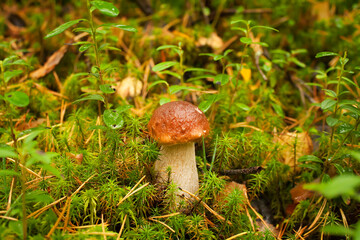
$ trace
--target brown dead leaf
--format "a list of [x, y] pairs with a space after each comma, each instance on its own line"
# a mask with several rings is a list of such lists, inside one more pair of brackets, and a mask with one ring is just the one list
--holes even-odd
[[316, 1], [312, 1], [312, 8], [311, 8], [313, 17], [314, 16], [316, 16], [317, 20], [324, 20], [326, 21], [330, 19], [334, 16], [335, 12], [335, 6], [334, 4], [331, 8], [329, 1], [322, 1], [320, 2]]
[[68, 152], [67, 151], [66, 156], [69, 157], [71, 159], [75, 160], [76, 165], [77, 164], [81, 164], [83, 160], [83, 155], [82, 153], [78, 154], [75, 154]]
[[[280, 134], [274, 133], [274, 142], [279, 143], [281, 146], [279, 153], [281, 162], [288, 165], [293, 168], [295, 164], [298, 165], [297, 160], [302, 156], [311, 154], [313, 150], [313, 144], [311, 139], [307, 132], [298, 133], [294, 132], [284, 132]], [[295, 141], [296, 143], [296, 160], [294, 159]]]
[[294, 202], [295, 203], [299, 203], [299, 202], [307, 199], [313, 196], [314, 192], [304, 189], [303, 186], [305, 184], [297, 184], [295, 187], [290, 190], [291, 197]]
[[37, 127], [45, 123], [46, 121], [46, 119], [44, 118], [40, 118], [35, 120], [30, 119], [30, 121], [28, 122], [23, 122], [17, 126], [16, 127], [17, 130], [20, 131], [24, 131], [24, 130], [32, 128]]
[[59, 62], [60, 62], [68, 48], [68, 45], [64, 45], [58, 50], [50, 56], [44, 65], [38, 69], [30, 73], [30, 77], [34, 79], [38, 79], [45, 76], [46, 75], [52, 71]]
[[[220, 204], [221, 205], [225, 203], [226, 203], [226, 197], [235, 189], [237, 189], [241, 191], [244, 199], [247, 199], [247, 189], [245, 185], [244, 184], [240, 184], [234, 181], [227, 183], [224, 188], [223, 191], [220, 192], [216, 198], [216, 202], [219, 202]], [[244, 203], [248, 201], [249, 200], [245, 201], [244, 202]]]

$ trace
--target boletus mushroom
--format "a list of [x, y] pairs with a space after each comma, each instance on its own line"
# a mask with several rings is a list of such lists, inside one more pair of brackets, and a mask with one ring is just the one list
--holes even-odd
[[[210, 130], [208, 120], [202, 111], [197, 107], [186, 101], [176, 101], [164, 104], [155, 110], [148, 124], [150, 136], [160, 144], [160, 154], [159, 159], [155, 162], [154, 167], [157, 174], [157, 182], [165, 183], [169, 180], [181, 188], [195, 194], [198, 190], [199, 186], [198, 174], [196, 164], [194, 142], [200, 139], [208, 134]], [[169, 167], [171, 168], [170, 179], [167, 170]]]

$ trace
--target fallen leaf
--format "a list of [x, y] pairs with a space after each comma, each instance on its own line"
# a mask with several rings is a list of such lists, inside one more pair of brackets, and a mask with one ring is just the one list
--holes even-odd
[[303, 188], [303, 184], [297, 184], [295, 187], [290, 190], [291, 197], [294, 203], [296, 203], [296, 204], [313, 196], [314, 192], [307, 190]]
[[30, 73], [30, 77], [34, 79], [38, 79], [45, 76], [46, 75], [52, 71], [59, 62], [60, 62], [68, 48], [68, 45], [64, 45], [58, 50], [49, 57], [44, 65], [38, 69]]
[[[293, 168], [295, 164], [298, 165], [297, 159], [298, 159], [302, 156], [311, 154], [313, 150], [313, 144], [311, 139], [307, 132], [298, 133], [294, 132], [284, 132], [280, 134], [274, 133], [274, 142], [278, 143], [281, 145], [279, 153], [280, 159], [283, 163], [288, 165]], [[294, 159], [295, 143], [296, 141], [296, 159]]]
[[[239, 191], [243, 193], [242, 194], [244, 199], [247, 199], [247, 189], [245, 185], [244, 184], [240, 184], [234, 181], [227, 183], [224, 188], [223, 191], [220, 192], [216, 198], [216, 201], [222, 204], [226, 203], [226, 197], [235, 189], [241, 190]], [[245, 200], [244, 203], [246, 202]]]

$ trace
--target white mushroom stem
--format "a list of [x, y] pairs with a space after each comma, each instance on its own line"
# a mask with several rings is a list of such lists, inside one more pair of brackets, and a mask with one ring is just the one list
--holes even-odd
[[[162, 145], [160, 149], [160, 154], [159, 158], [155, 163], [154, 167], [157, 174], [158, 181], [165, 183], [169, 180], [171, 181], [179, 187], [188, 191], [195, 194], [199, 188], [199, 183], [195, 157], [195, 150], [194, 143], [188, 143], [173, 145]], [[167, 170], [170, 166], [171, 170], [170, 179], [168, 179], [168, 174]]]

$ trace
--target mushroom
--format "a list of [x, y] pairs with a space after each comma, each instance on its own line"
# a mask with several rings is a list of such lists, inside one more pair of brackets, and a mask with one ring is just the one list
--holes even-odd
[[[198, 190], [199, 186], [198, 174], [196, 164], [194, 142], [199, 139], [208, 134], [210, 130], [208, 120], [202, 111], [197, 107], [186, 101], [176, 101], [164, 104], [155, 110], [148, 124], [150, 136], [160, 144], [160, 154], [159, 159], [155, 162], [154, 167], [157, 174], [157, 181], [165, 183], [169, 180], [181, 188], [195, 194]], [[170, 180], [166, 169], [171, 168]]]

